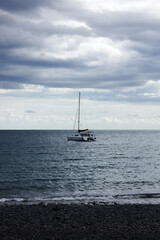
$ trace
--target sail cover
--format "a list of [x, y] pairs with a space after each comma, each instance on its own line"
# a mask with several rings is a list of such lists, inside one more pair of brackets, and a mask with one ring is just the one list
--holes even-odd
[[80, 132], [78, 133], [88, 131], [88, 129], [81, 130], [79, 128], [78, 132]]

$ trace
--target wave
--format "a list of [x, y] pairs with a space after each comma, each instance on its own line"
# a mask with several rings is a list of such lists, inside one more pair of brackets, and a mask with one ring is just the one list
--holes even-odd
[[159, 198], [160, 200], [160, 193], [143, 193], [139, 194], [128, 194], [120, 195], [122, 194], [118, 195], [116, 195], [113, 197], [120, 199], [146, 199]]
[[40, 197], [42, 196], [31, 198], [20, 197], [10, 198], [0, 198], [0, 205], [24, 205], [41, 204], [39, 203], [48, 204], [52, 203], [57, 204], [107, 204], [160, 204], [160, 193], [144, 193], [140, 194], [129, 194], [101, 196], [75, 196], [71, 197], [67, 196], [59, 196], [55, 197], [51, 196], [45, 197]]

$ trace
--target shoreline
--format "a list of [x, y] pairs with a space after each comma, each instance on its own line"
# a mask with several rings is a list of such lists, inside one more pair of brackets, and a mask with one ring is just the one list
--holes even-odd
[[158, 240], [160, 235], [160, 204], [126, 204], [122, 205], [116, 204], [99, 204], [95, 203], [89, 204], [47, 204], [39, 203], [41, 204], [25, 205], [26, 204], [18, 205], [8, 205], [0, 206], [0, 240], [12, 240], [10, 239], [18, 240], [39, 240], [46, 239], [50, 240], [55, 239], [59, 240], [63, 239], [67, 240], [72, 239], [76, 240], [85, 239], [156, 239]]

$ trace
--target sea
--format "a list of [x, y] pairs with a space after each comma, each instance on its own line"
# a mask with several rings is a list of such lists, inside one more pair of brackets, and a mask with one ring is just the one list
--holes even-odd
[[67, 136], [69, 136], [74, 132], [67, 130], [0, 130], [0, 204], [18, 204], [61, 203], [70, 204], [74, 203], [79, 204], [96, 204], [156, 204], [160, 204], [160, 131], [154, 130], [98, 130], [94, 131], [97, 140], [94, 142], [77, 142], [67, 141]]

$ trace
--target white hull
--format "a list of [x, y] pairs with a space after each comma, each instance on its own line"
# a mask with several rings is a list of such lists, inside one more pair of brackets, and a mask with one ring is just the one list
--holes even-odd
[[71, 141], [94, 141], [97, 139], [95, 137], [89, 136], [71, 136], [66, 138], [68, 139], [66, 140]]
[[71, 136], [72, 137], [68, 137], [67, 140], [70, 141], [86, 141], [83, 137]]

